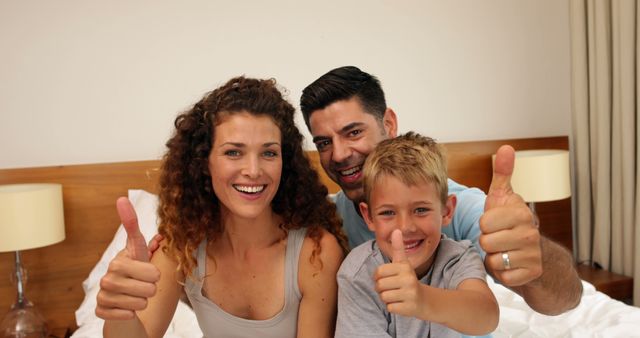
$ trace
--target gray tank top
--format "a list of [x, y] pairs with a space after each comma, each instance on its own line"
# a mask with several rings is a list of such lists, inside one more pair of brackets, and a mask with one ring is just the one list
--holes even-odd
[[253, 337], [277, 338], [296, 337], [298, 312], [301, 296], [298, 284], [298, 260], [307, 228], [293, 230], [289, 230], [285, 254], [285, 276], [284, 280], [285, 298], [283, 309], [273, 317], [266, 320], [250, 320], [234, 316], [226, 312], [209, 299], [203, 296], [202, 291], [203, 278], [205, 274], [206, 240], [201, 243], [197, 250], [197, 278], [187, 278], [185, 282], [185, 290], [195, 313], [201, 330], [206, 338], [221, 337]]

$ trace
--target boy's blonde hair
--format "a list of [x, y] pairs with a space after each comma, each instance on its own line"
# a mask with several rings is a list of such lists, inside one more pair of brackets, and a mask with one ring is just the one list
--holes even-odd
[[364, 182], [364, 194], [365, 202], [369, 204], [372, 191], [380, 179], [385, 176], [393, 176], [409, 186], [427, 182], [433, 183], [442, 203], [446, 204], [448, 192], [446, 151], [443, 146], [439, 144], [433, 139], [414, 132], [409, 132], [394, 138], [385, 140], [379, 143], [373, 152], [369, 154], [363, 168]]

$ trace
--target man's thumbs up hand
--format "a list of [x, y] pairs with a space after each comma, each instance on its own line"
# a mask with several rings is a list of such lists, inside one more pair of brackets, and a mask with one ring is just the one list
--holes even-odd
[[497, 151], [494, 165], [492, 181], [485, 201], [484, 212], [480, 219], [481, 234], [479, 238], [480, 247], [486, 252], [485, 261], [485, 266], [490, 274], [497, 279], [504, 285], [512, 287], [526, 284], [539, 277], [542, 273], [542, 263], [541, 238], [537, 225], [535, 217], [522, 198], [512, 190], [511, 179], [514, 170], [515, 152], [511, 146], [503, 145]]

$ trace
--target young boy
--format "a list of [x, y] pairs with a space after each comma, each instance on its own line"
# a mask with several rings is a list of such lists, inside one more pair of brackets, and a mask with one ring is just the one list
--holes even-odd
[[469, 241], [456, 242], [441, 234], [441, 228], [450, 222], [454, 212], [456, 201], [455, 195], [448, 196], [446, 162], [443, 148], [432, 139], [415, 133], [408, 133], [399, 137], [382, 141], [368, 157], [364, 165], [364, 201], [359, 204], [360, 211], [370, 230], [375, 233], [375, 238], [353, 249], [344, 261], [338, 273], [339, 292], [336, 337], [434, 337], [488, 334], [496, 328], [499, 316], [499, 309], [495, 298], [485, 282], [486, 273], [482, 260]]

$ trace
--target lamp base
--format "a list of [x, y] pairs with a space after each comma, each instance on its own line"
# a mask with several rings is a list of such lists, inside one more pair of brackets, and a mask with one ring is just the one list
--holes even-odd
[[48, 337], [48, 329], [44, 319], [31, 302], [25, 300], [25, 302], [19, 302], [14, 304], [9, 312], [5, 316], [0, 324], [0, 337], [5, 338], [44, 338]]

